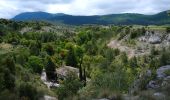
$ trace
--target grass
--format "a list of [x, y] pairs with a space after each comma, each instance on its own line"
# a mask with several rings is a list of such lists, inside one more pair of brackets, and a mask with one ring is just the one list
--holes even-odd
[[152, 25], [148, 26], [149, 28], [149, 30], [160, 31], [166, 31], [166, 26], [161, 26]]

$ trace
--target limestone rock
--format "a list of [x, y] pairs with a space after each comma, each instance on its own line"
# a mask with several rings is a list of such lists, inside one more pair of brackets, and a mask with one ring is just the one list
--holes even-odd
[[153, 36], [150, 36], [148, 41], [150, 42], [148, 43], [155, 44], [161, 43], [161, 38], [160, 37], [156, 35], [151, 35]]
[[155, 81], [151, 80], [147, 86], [147, 88], [155, 89], [160, 87], [158, 83]]
[[157, 78], [162, 79], [166, 78], [167, 77], [165, 73], [163, 73], [167, 70], [170, 70], [170, 65], [165, 65], [167, 66], [163, 66], [158, 69], [157, 70]]

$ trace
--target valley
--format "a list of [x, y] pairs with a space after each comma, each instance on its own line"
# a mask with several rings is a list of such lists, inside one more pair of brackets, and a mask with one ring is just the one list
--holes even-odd
[[[36, 20], [36, 21], [31, 20], [27, 21], [17, 21], [4, 19], [0, 19], [0, 87], [0, 100], [75, 100], [163, 100], [169, 100], [170, 76], [169, 66], [170, 64], [170, 25], [133, 25], [134, 23], [127, 25], [118, 25], [111, 24], [107, 25], [91, 24], [70, 25], [62, 23], [58, 24], [45, 21]], [[64, 16], [62, 14], [58, 16]], [[36, 17], [40, 19], [42, 18]]]

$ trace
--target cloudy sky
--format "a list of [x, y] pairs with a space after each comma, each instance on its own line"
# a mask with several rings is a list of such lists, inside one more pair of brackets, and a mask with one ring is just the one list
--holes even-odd
[[76, 15], [101, 15], [105, 14], [122, 13], [133, 13], [150, 14], [159, 13], [157, 12], [168, 10], [170, 9], [170, 0], [0, 0], [0, 18], [11, 18], [16, 15], [23, 12], [27, 12], [42, 11], [52, 13], [62, 13]]

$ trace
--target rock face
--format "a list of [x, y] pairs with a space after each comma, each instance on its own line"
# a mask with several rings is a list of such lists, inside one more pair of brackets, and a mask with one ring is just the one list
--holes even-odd
[[47, 78], [45, 70], [44, 69], [41, 75], [41, 79], [44, 84], [47, 85], [48, 88], [55, 87], [59, 87], [59, 84], [57, 83], [48, 81]]

